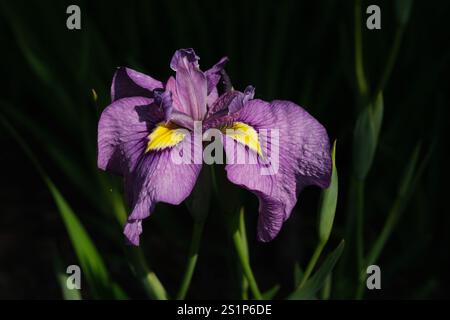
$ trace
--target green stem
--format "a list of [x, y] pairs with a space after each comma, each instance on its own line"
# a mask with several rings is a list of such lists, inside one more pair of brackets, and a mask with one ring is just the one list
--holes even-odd
[[360, 280], [358, 286], [355, 298], [357, 300], [361, 300], [363, 298], [364, 292], [364, 280]]
[[[241, 207], [240, 212], [239, 226], [239, 230], [243, 245], [244, 251], [247, 261], [249, 261], [248, 246], [247, 238], [246, 233], [245, 222], [244, 207]], [[244, 300], [248, 300], [248, 290], [249, 284], [245, 275], [242, 275], [242, 299]]]
[[191, 281], [196, 265], [198, 257], [199, 248], [204, 226], [204, 221], [199, 222], [195, 222], [194, 225], [193, 231], [190, 248], [189, 250], [188, 261], [184, 275], [181, 284], [180, 288], [175, 299], [180, 300], [184, 299], [190, 286]]
[[245, 251], [245, 254], [248, 260], [248, 245], [246, 232], [245, 223], [244, 207], [241, 207], [239, 215], [239, 230], [242, 241], [243, 247]]
[[391, 48], [386, 64], [385, 68], [378, 84], [375, 91], [374, 101], [378, 95], [384, 88], [392, 72], [397, 57], [404, 31], [404, 27], [400, 26], [395, 33], [394, 42]]
[[322, 293], [322, 300], [329, 300], [331, 294], [332, 278], [332, 274], [330, 273], [327, 277], [325, 281], [324, 288], [323, 286]]
[[398, 197], [390, 211], [382, 230], [367, 258], [367, 265], [371, 265], [375, 263], [378, 259], [384, 246], [397, 222], [401, 212], [401, 204], [403, 201], [403, 197]]
[[[365, 267], [376, 263], [389, 237], [392, 233], [402, 214], [412, 193], [420, 178], [428, 162], [431, 151], [428, 153], [426, 158], [422, 161], [420, 166], [416, 172], [415, 169], [418, 159], [418, 155], [420, 150], [420, 143], [416, 148], [413, 154], [410, 165], [408, 166], [400, 186], [399, 192], [389, 212], [381, 232], [376, 240], [365, 261]], [[359, 281], [359, 286], [356, 295], [356, 299], [362, 299], [364, 292], [364, 288], [365, 270], [360, 269]], [[415, 176], [413, 181], [411, 183], [411, 177], [414, 171]]]
[[127, 248], [126, 253], [130, 258], [131, 261], [133, 261], [133, 266], [136, 273], [143, 286], [144, 289], [149, 297], [159, 300], [167, 300], [168, 296], [166, 291], [164, 287], [154, 272], [150, 270], [148, 266], [142, 251], [140, 248]]
[[367, 266], [374, 264], [378, 259], [381, 253], [383, 248], [398, 220], [401, 212], [403, 197], [398, 197], [394, 203], [394, 204], [389, 212], [388, 216], [381, 232], [374, 244], [363, 265], [359, 269], [359, 284], [356, 293], [356, 299], [361, 300], [364, 294], [365, 274], [364, 265]]
[[354, 37], [355, 45], [354, 49], [355, 59], [355, 69], [356, 77], [358, 88], [359, 93], [361, 97], [366, 97], [368, 93], [368, 86], [365, 74], [363, 60], [362, 37], [362, 31], [361, 27], [362, 23], [361, 16], [361, 0], [355, 0], [354, 15], [355, 20], [354, 33]]
[[327, 241], [320, 241], [317, 246], [308, 264], [305, 272], [301, 282], [300, 283], [299, 288], [303, 287], [306, 282], [311, 274], [316, 264], [318, 259], [320, 256]]
[[357, 259], [357, 263], [358, 269], [356, 270], [361, 270], [363, 266], [364, 254], [364, 240], [363, 236], [364, 222], [364, 180], [355, 180], [356, 196], [356, 239]]
[[[353, 201], [356, 197], [356, 179], [351, 177], [350, 182], [349, 191], [347, 197], [347, 211], [344, 235], [344, 239], [353, 239], [355, 232], [355, 223], [356, 203]], [[345, 272], [349, 270], [349, 264], [353, 262], [352, 256], [349, 250], [344, 250], [341, 257], [339, 262], [335, 273], [337, 279], [341, 279], [345, 277]], [[336, 284], [337, 290], [341, 289], [340, 285], [342, 284], [342, 281], [338, 281]]]
[[154, 272], [148, 272], [144, 279], [143, 280], [144, 287], [148, 292], [152, 292], [154, 296], [157, 300], [167, 300], [167, 294], [163, 286], [159, 280]]
[[253, 295], [256, 300], [262, 300], [263, 298], [256, 281], [250, 266], [249, 260], [247, 258], [244, 246], [244, 244], [239, 232], [238, 227], [233, 234], [233, 241], [240, 260], [243, 271], [246, 277]]

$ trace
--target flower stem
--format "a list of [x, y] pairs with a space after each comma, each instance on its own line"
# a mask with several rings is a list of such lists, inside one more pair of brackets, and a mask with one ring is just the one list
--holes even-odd
[[246, 255], [246, 250], [238, 228], [233, 232], [233, 241], [240, 260], [243, 271], [246, 277], [253, 295], [256, 300], [262, 300], [263, 298], [261, 293], [259, 289], [252, 271], [250, 265], [249, 261]]
[[142, 279], [145, 290], [149, 292], [153, 292], [154, 297], [158, 300], [167, 300], [167, 294], [164, 288], [154, 272], [149, 271], [143, 280]]
[[321, 240], [316, 247], [314, 252], [308, 264], [301, 282], [300, 283], [299, 288], [303, 287], [306, 282], [311, 274], [317, 262], [318, 258], [319, 258], [324, 247], [327, 241]]
[[361, 24], [362, 26], [361, 15], [361, 0], [355, 0], [354, 15], [355, 20], [354, 33], [354, 37], [355, 45], [354, 49], [355, 59], [355, 70], [358, 89], [360, 96], [366, 97], [368, 93], [368, 86], [367, 81], [365, 76], [363, 60], [362, 37], [362, 29]]
[[402, 212], [401, 203], [403, 199], [399, 198], [395, 202], [390, 212], [383, 228], [372, 249], [367, 258], [367, 264], [369, 265], [374, 264], [377, 260], [386, 242], [398, 220], [401, 213]]
[[364, 281], [359, 280], [355, 298], [357, 300], [361, 300], [363, 298], [364, 292]]
[[[372, 248], [365, 261], [365, 265], [368, 266], [376, 263], [381, 252], [384, 246], [392, 232], [397, 222], [402, 211], [402, 207], [401, 204], [404, 199], [400, 197], [396, 199], [394, 204], [389, 212], [388, 216], [382, 230], [380, 234], [376, 240]], [[359, 278], [359, 285], [356, 292], [356, 299], [362, 299], [364, 292], [364, 281], [365, 271], [362, 267], [359, 270], [360, 273]]]
[[126, 253], [132, 263], [134, 271], [141, 282], [145, 291], [150, 298], [160, 300], [168, 300], [168, 295], [164, 287], [160, 281], [157, 276], [148, 266], [141, 248], [129, 247], [126, 249]]
[[400, 26], [397, 30], [395, 34], [394, 42], [391, 48], [386, 64], [386, 66], [382, 75], [379, 83], [375, 91], [374, 97], [376, 98], [378, 95], [384, 88], [392, 72], [398, 53], [401, 44], [404, 31], [404, 27]]
[[323, 288], [322, 291], [322, 300], [329, 300], [331, 294], [332, 278], [332, 274], [330, 273], [327, 277]]
[[190, 286], [191, 281], [196, 265], [198, 257], [199, 248], [204, 226], [204, 221], [194, 222], [194, 225], [189, 253], [187, 266], [182, 280], [180, 288], [175, 299], [180, 300], [185, 299], [188, 290]]
[[356, 238], [357, 260], [357, 264], [358, 270], [361, 270], [363, 266], [364, 254], [364, 240], [363, 236], [364, 216], [364, 181], [355, 179], [356, 195]]
[[[244, 207], [241, 207], [239, 215], [239, 230], [243, 245], [245, 256], [247, 261], [249, 260], [248, 249], [247, 235], [246, 234], [245, 222]], [[248, 290], [249, 284], [247, 279], [245, 275], [242, 275], [242, 299], [244, 300], [248, 300]]]

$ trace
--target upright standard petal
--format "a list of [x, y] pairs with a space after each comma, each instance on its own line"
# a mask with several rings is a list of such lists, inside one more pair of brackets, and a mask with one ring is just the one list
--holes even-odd
[[175, 79], [172, 75], [167, 81], [165, 86], [165, 90], [171, 92], [172, 94], [172, 100], [173, 108], [176, 110], [184, 113], [190, 115], [190, 111], [188, 108], [188, 106], [182, 105], [178, 96], [176, 88], [176, 81]]
[[153, 90], [159, 88], [163, 88], [163, 84], [159, 81], [154, 79], [151, 77], [137, 71], [124, 67], [119, 67], [114, 75], [111, 88], [111, 102], [123, 98], [128, 97], [139, 96], [151, 98]]
[[207, 94], [210, 95], [213, 90], [218, 84], [222, 76], [222, 71], [229, 60], [227, 57], [223, 57], [221, 60], [208, 70], [205, 73], [205, 74], [207, 81]]
[[195, 120], [202, 120], [207, 110], [206, 106], [207, 102], [207, 82], [205, 74], [200, 70], [198, 62], [199, 58], [195, 53], [193, 49], [181, 49], [176, 51], [171, 61], [170, 66], [176, 73], [176, 86], [177, 98], [182, 106], [184, 112], [191, 116]]
[[[225, 168], [230, 181], [253, 192], [259, 199], [258, 239], [265, 242], [273, 239], [278, 233], [283, 223], [289, 216], [297, 200], [297, 196], [305, 186], [314, 185], [324, 188], [329, 185], [331, 176], [331, 161], [329, 141], [325, 128], [315, 119], [299, 106], [289, 101], [275, 101], [268, 103], [261, 100], [250, 100], [233, 116], [233, 121], [245, 124], [257, 132], [262, 151], [262, 156], [254, 148], [225, 134], [223, 140], [228, 163]], [[236, 159], [243, 159], [245, 163], [240, 162]]]

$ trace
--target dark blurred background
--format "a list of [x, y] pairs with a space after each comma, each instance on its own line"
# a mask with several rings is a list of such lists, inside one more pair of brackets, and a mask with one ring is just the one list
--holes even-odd
[[[163, 80], [171, 76], [170, 58], [177, 48], [193, 47], [201, 58], [203, 71], [225, 55], [231, 59], [227, 69], [235, 88], [242, 89], [249, 84], [256, 86], [256, 96], [265, 100], [286, 99], [303, 106], [327, 128], [331, 140], [337, 139], [337, 164], [340, 179], [338, 208], [328, 252], [346, 237], [346, 251], [333, 274], [332, 298], [353, 298], [357, 281], [353, 235], [349, 232], [352, 196], [349, 191], [352, 162], [352, 135], [358, 113], [354, 60], [354, 1], [229, 1], [4, 1], [0, 4], [1, 74], [0, 113], [3, 119], [0, 128], [1, 161], [0, 206], [0, 299], [61, 299], [62, 295], [58, 279], [58, 265], [79, 264], [66, 228], [49, 191], [33, 163], [11, 132], [11, 128], [23, 139], [71, 207], [92, 239], [111, 276], [131, 298], [145, 298], [144, 291], [128, 266], [119, 219], [113, 212], [119, 205], [107, 195], [110, 190], [122, 195], [120, 180], [96, 169], [96, 127], [99, 114], [108, 103], [111, 80], [117, 66], [127, 66]], [[368, 248], [380, 233], [397, 193], [403, 172], [416, 146], [420, 142], [419, 163], [427, 161], [423, 171], [377, 262], [382, 271], [382, 290], [367, 292], [364, 298], [448, 298], [449, 262], [448, 166], [446, 158], [449, 114], [449, 1], [414, 1], [409, 19], [398, 39], [395, 1], [362, 1], [362, 31], [364, 64], [370, 89], [374, 89], [387, 65], [392, 46], [398, 41], [398, 52], [384, 90], [384, 116], [376, 154], [365, 185], [364, 240]], [[241, 193], [246, 209], [247, 228], [252, 266], [261, 289], [266, 290], [278, 283], [282, 286], [276, 297], [281, 299], [294, 288], [294, 263], [305, 268], [317, 241], [317, 206], [320, 190], [308, 187], [300, 196], [297, 206], [277, 238], [269, 244], [256, 243], [257, 198], [249, 193]], [[144, 224], [142, 250], [149, 265], [172, 295], [177, 289], [185, 266], [193, 221], [184, 204], [178, 207], [161, 204]], [[189, 298], [237, 298], [239, 294], [234, 248], [223, 216], [213, 198]], [[375, 3], [381, 7], [382, 30], [367, 30], [365, 7]], [[81, 7], [81, 30], [68, 30], [66, 9], [72, 3]], [[83, 298], [93, 297], [87, 286], [82, 292]], [[92, 98], [92, 88], [98, 94], [97, 102]]]

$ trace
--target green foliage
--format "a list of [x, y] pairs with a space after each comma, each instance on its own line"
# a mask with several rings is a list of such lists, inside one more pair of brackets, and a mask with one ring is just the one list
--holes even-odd
[[61, 289], [62, 295], [64, 300], [80, 300], [82, 299], [80, 291], [76, 289], [75, 290], [67, 288], [67, 284], [68, 276], [64, 269], [62, 261], [59, 255], [55, 254], [54, 257], [54, 265], [56, 277]]
[[335, 156], [336, 152], [336, 140], [333, 145], [331, 153], [332, 155], [332, 174], [330, 186], [322, 191], [321, 197], [319, 205], [319, 239], [324, 242], [328, 241], [332, 228], [336, 210], [338, 195], [338, 175], [336, 167], [336, 160]]
[[[322, 191], [317, 215], [315, 202], [309, 200], [319, 194], [316, 188], [307, 188], [301, 196], [291, 218], [276, 240], [267, 246], [254, 242], [257, 213], [256, 196], [230, 189], [213, 175], [213, 187], [200, 187], [187, 202], [197, 221], [207, 220], [201, 254], [218, 264], [198, 259], [200, 276], [193, 276], [187, 298], [210, 297], [203, 288], [212, 284], [210, 267], [226, 272], [241, 261], [245, 269], [235, 278], [212, 279], [228, 290], [220, 293], [224, 296], [257, 297], [260, 284], [263, 299], [281, 298], [292, 283], [279, 279], [276, 270], [292, 270], [286, 262], [301, 261], [294, 269], [295, 298], [352, 298], [361, 279], [359, 267], [382, 260], [385, 270], [400, 270], [413, 278], [406, 290], [389, 271], [382, 278], [392, 286], [383, 289], [390, 297], [431, 297], [445, 291], [439, 284], [444, 272], [437, 264], [443, 254], [433, 243], [448, 243], [448, 217], [436, 207], [440, 199], [445, 199], [447, 182], [442, 175], [446, 167], [445, 148], [439, 145], [431, 154], [430, 140], [442, 142], [447, 135], [448, 103], [447, 74], [449, 51], [429, 36], [446, 39], [438, 33], [447, 26], [449, 1], [430, 7], [425, 3], [409, 0], [384, 1], [382, 7], [382, 30], [370, 33], [364, 27], [366, 1], [350, 1], [338, 6], [335, 1], [313, 2], [288, 0], [279, 5], [267, 0], [241, 3], [234, 1], [200, 3], [139, 1], [127, 3], [82, 1], [82, 31], [67, 31], [64, 24], [66, 5], [64, 1], [50, 5], [37, 1], [1, 2], [0, 7], [0, 34], [7, 50], [2, 50], [2, 75], [6, 81], [0, 103], [0, 130], [7, 128], [2, 136], [3, 158], [11, 160], [10, 153], [20, 160], [22, 148], [43, 178], [54, 202], [42, 200], [48, 211], [58, 214], [67, 232], [73, 252], [63, 252], [78, 258], [87, 282], [81, 298], [112, 298], [143, 297], [161, 299], [175, 298], [183, 270], [191, 232], [191, 219], [184, 206], [158, 206], [144, 227], [147, 231], [141, 248], [125, 248], [121, 230], [129, 211], [124, 201], [122, 181], [100, 171], [96, 167], [96, 129], [99, 114], [109, 102], [109, 87], [115, 67], [125, 65], [161, 79], [169, 77], [168, 61], [175, 48], [194, 47], [202, 58], [202, 69], [210, 65], [223, 55], [228, 55], [231, 61], [227, 69], [237, 90], [251, 84], [257, 88], [256, 97], [268, 100], [276, 98], [291, 100], [299, 104], [325, 125], [331, 139], [339, 138], [339, 207], [338, 202], [338, 178], [333, 150], [333, 175], [330, 187]], [[27, 199], [27, 192], [42, 183], [15, 177], [4, 183], [2, 191], [17, 189], [15, 199]], [[233, 223], [233, 243], [221, 228], [229, 223], [226, 214], [242, 206], [246, 207], [247, 231], [242, 212]], [[57, 268], [55, 286], [60, 284], [63, 298], [78, 299], [76, 292], [64, 290], [64, 268]], [[345, 252], [342, 244], [324, 260], [321, 254], [327, 243], [343, 237], [346, 241]], [[311, 258], [304, 255], [315, 237], [314, 219], [318, 219], [318, 245]], [[362, 265], [355, 268], [355, 242], [361, 244]], [[7, 168], [5, 175], [21, 175], [22, 168]], [[354, 206], [360, 208], [361, 220], [356, 223]], [[211, 188], [216, 192], [209, 202], [205, 196]], [[350, 185], [354, 177], [357, 181], [357, 196]], [[5, 210], [5, 216], [13, 216], [17, 210]], [[4, 198], [5, 207], [17, 201]], [[398, 249], [409, 253], [408, 259], [398, 253]], [[239, 290], [228, 284], [240, 281]], [[167, 291], [156, 274], [167, 282]], [[238, 256], [230, 254], [236, 244]], [[411, 152], [412, 146], [420, 139], [421, 143]], [[262, 284], [276, 284], [270, 289]], [[353, 14], [356, 23], [347, 18]]]
[[383, 95], [380, 93], [373, 104], [369, 104], [362, 110], [357, 119], [355, 126], [353, 138], [353, 168], [355, 177], [361, 180], [365, 179], [372, 165], [378, 143], [379, 136], [383, 117]]
[[41, 175], [49, 190], [55, 202], [62, 219], [65, 225], [75, 251], [83, 271], [85, 274], [94, 298], [117, 298], [121, 299], [126, 298], [125, 294], [116, 283], [111, 280], [103, 260], [96, 248], [87, 232], [59, 190], [48, 176], [31, 150], [25, 142], [10, 124], [4, 118], [0, 118], [3, 124], [10, 132], [10, 133], [22, 148]]
[[47, 178], [47, 184], [63, 220], [83, 271], [86, 276], [94, 297], [99, 298], [118, 298], [123, 300], [126, 296], [116, 283], [112, 282], [102, 258], [96, 248], [89, 236], [77, 217], [52, 181]]
[[274, 299], [275, 295], [276, 296], [280, 289], [280, 285], [277, 284], [267, 291], [263, 293], [262, 294], [264, 300], [269, 300]]
[[308, 279], [304, 285], [297, 288], [294, 292], [289, 295], [288, 299], [311, 299], [324, 285], [328, 275], [330, 274], [340, 257], [343, 251], [344, 247], [344, 240], [339, 245], [333, 252], [328, 255], [323, 263], [317, 272], [309, 279]]
[[410, 17], [413, 5], [414, 0], [396, 0], [394, 1], [395, 5], [395, 12], [397, 17], [398, 23], [402, 26], [406, 25]]

